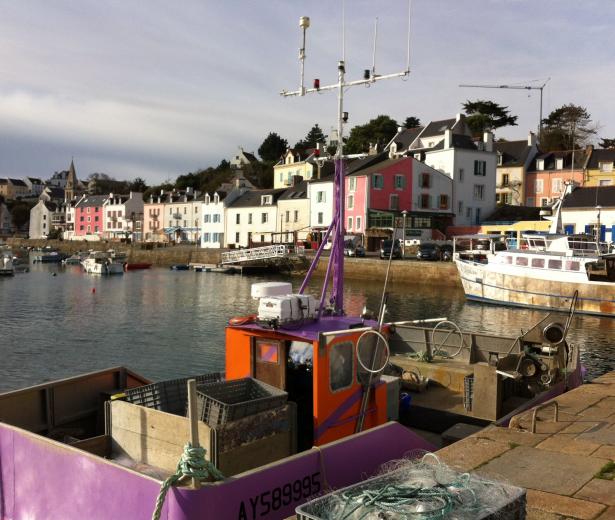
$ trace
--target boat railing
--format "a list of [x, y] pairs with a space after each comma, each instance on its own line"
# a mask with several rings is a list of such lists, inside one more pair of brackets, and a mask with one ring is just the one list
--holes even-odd
[[593, 257], [608, 253], [610, 249], [610, 244], [593, 240], [589, 240], [583, 237], [564, 237], [560, 236], [553, 238], [541, 235], [526, 235], [519, 238], [506, 238], [507, 250], [523, 250], [564, 254], [568, 256], [589, 257]]

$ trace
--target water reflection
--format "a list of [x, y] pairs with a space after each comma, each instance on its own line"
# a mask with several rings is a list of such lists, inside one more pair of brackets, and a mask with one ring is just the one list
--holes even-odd
[[[153, 379], [176, 377], [224, 368], [224, 327], [229, 317], [256, 312], [256, 303], [250, 298], [250, 284], [261, 279], [209, 273], [175, 272], [164, 269], [131, 272], [117, 277], [98, 277], [84, 274], [78, 266], [63, 267], [35, 264], [31, 271], [0, 282], [0, 390], [12, 389], [49, 380], [117, 365], [125, 365]], [[544, 316], [544, 312], [477, 304], [466, 301], [461, 290], [444, 287], [433, 287], [391, 285], [389, 292], [387, 319], [394, 320], [445, 317], [458, 323], [462, 329], [517, 335]], [[583, 316], [575, 318], [569, 339], [581, 347], [583, 361], [592, 377], [615, 368], [615, 320]], [[382, 294], [382, 283], [356, 281], [346, 283], [345, 297], [347, 313], [359, 314], [364, 306], [374, 312], [378, 310]], [[316, 293], [319, 281], [315, 280], [312, 288]], [[301, 282], [293, 279], [295, 288]]]

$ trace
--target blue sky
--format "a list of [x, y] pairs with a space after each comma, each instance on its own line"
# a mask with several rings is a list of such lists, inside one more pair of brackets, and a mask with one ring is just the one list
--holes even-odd
[[[334, 81], [341, 52], [341, 1], [308, 0], [222, 1], [68, 1], [0, 0], [0, 175], [49, 177], [53, 171], [67, 168], [73, 155], [80, 179], [93, 172], [105, 172], [121, 180], [141, 176], [153, 183], [230, 158], [241, 144], [247, 151], [256, 151], [267, 133], [274, 130], [294, 145], [317, 122], [327, 133], [335, 123], [336, 97], [331, 93], [284, 100], [278, 91], [298, 88], [299, 16], [310, 16], [312, 25], [308, 32], [306, 78], [320, 77], [322, 85]], [[391, 80], [368, 88], [356, 87], [346, 94], [346, 108], [350, 114], [349, 128], [384, 113], [401, 121], [412, 114], [425, 122], [455, 116], [466, 99], [488, 98], [507, 106], [519, 117], [519, 126], [498, 132], [502, 138], [524, 138], [538, 123], [538, 92], [460, 89], [458, 83], [536, 84], [551, 76], [544, 98], [544, 114], [567, 102], [586, 106], [600, 127], [599, 136], [615, 138], [615, 105], [612, 101], [615, 66], [612, 28], [615, 23], [615, 2], [552, 0], [413, 0], [411, 43], [411, 74], [407, 81]], [[346, 56], [348, 79], [358, 78], [370, 66], [374, 17], [379, 16], [378, 72], [400, 71], [406, 63], [406, 0], [346, 0]]]

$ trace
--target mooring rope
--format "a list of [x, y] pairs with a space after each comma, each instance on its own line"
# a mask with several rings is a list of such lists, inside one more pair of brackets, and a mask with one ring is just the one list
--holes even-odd
[[176, 472], [168, 477], [163, 483], [156, 501], [156, 506], [152, 516], [152, 520], [159, 520], [166, 496], [170, 488], [183, 478], [194, 478], [200, 480], [205, 480], [211, 478], [215, 481], [224, 479], [224, 475], [209, 461], [205, 459], [206, 450], [201, 447], [193, 447], [189, 441], [184, 447], [183, 453], [178, 463]]

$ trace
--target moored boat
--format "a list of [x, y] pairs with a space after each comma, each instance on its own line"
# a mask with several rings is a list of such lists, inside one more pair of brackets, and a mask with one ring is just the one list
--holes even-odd
[[123, 274], [124, 270], [123, 263], [113, 260], [107, 256], [107, 253], [101, 252], [91, 252], [90, 255], [81, 262], [85, 272], [89, 274], [111, 275], [112, 274]]
[[138, 262], [128, 262], [124, 264], [124, 266], [125, 271], [149, 269], [152, 267], [152, 263]]
[[2, 248], [0, 251], [0, 276], [12, 276], [15, 272], [13, 261], [13, 252], [9, 249]]

